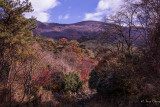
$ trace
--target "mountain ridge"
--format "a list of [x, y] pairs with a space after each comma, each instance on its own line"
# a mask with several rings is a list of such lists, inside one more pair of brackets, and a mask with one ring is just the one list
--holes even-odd
[[45, 37], [53, 38], [56, 39], [63, 38], [63, 37], [68, 39], [69, 40], [78, 40], [82, 38], [87, 36], [90, 37], [94, 37], [98, 36], [99, 33], [103, 31], [104, 31], [104, 27], [102, 26], [103, 24], [110, 25], [103, 22], [95, 21], [81, 21], [83, 22], [79, 22], [71, 24], [67, 24], [51, 23], [47, 23], [37, 22], [38, 29], [34, 30], [34, 34], [39, 34]]

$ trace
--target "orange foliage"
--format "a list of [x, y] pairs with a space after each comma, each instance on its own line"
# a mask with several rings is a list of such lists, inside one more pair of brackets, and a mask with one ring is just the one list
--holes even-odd
[[58, 41], [62, 44], [67, 44], [68, 42], [69, 41], [65, 38], [62, 38]]

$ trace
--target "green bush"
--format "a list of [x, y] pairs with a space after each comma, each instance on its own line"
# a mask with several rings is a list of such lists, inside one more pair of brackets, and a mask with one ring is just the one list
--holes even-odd
[[128, 63], [128, 61], [132, 62], [134, 65], [138, 63], [139, 61], [139, 56], [135, 55], [127, 54], [123, 55], [122, 55], [118, 57], [118, 63]]
[[132, 55], [128, 53], [125, 53], [125, 57], [127, 60], [132, 59]]
[[89, 84], [89, 88], [92, 89], [96, 89], [98, 80], [99, 80], [99, 76], [100, 77], [98, 72], [96, 70], [92, 70], [91, 74], [90, 72]]
[[67, 92], [69, 91], [74, 92], [78, 92], [82, 87], [82, 82], [79, 77], [77, 73], [72, 72], [64, 74], [63, 72], [53, 72], [55, 73], [51, 74], [51, 81], [52, 82], [48, 81], [48, 85], [43, 86], [44, 89], [48, 90], [52, 90], [53, 92], [57, 91], [55, 92]]
[[129, 94], [129, 90], [131, 89], [131, 80], [125, 77], [127, 76], [123, 75], [123, 73], [118, 71], [110, 71], [112, 72], [108, 72], [108, 73], [103, 75], [103, 77], [102, 77], [98, 80], [97, 87], [97, 92], [102, 94], [105, 95], [116, 95], [116, 96]]
[[118, 71], [114, 70], [112, 71], [108, 69], [105, 70], [101, 71], [98, 71], [100, 72], [94, 70], [90, 73], [89, 86], [89, 88], [94, 89], [96, 89], [98, 93], [102, 94], [103, 95], [115, 95], [117, 96], [122, 95], [126, 94], [124, 95], [130, 94], [130, 91], [132, 86], [131, 82], [132, 84], [130, 77], [127, 75], [125, 74], [128, 74], [122, 71]]
[[65, 78], [64, 82], [65, 86], [65, 91], [67, 91], [76, 92], [82, 88], [82, 82], [79, 77], [78, 74], [74, 73], [75, 72], [72, 72], [65, 74]]

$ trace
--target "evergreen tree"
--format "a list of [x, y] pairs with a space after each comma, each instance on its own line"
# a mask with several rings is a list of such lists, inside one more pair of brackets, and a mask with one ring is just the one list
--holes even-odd
[[[32, 12], [33, 10], [31, 4], [28, 0], [24, 0], [22, 3], [20, 0], [0, 0], [0, 69], [1, 73], [0, 73], [1, 75], [2, 71], [7, 72], [3, 70], [6, 69], [6, 65], [9, 65], [10, 68], [13, 64], [13, 62], [15, 66], [16, 61], [22, 60], [23, 57], [19, 55], [23, 55], [24, 51], [26, 51], [26, 48], [31, 44], [33, 35], [32, 30], [32, 29], [36, 28], [35, 23], [36, 23], [35, 18], [30, 18], [28, 19], [24, 17], [24, 14], [28, 12]], [[9, 72], [11, 72], [11, 68], [10, 70], [9, 68]]]
[[9, 104], [11, 107], [12, 99], [12, 85], [16, 76], [16, 75], [19, 70], [18, 68], [20, 67], [28, 61], [32, 57], [31, 46], [33, 39], [33, 35], [32, 30], [37, 27], [35, 25], [36, 21], [35, 18], [30, 18], [28, 19], [24, 17], [24, 14], [28, 12], [32, 12], [33, 10], [31, 4], [28, 0], [25, 0], [21, 2], [21, 0], [0, 0], [0, 80], [5, 80], [4, 79], [4, 75], [1, 74], [5, 74], [6, 78], [8, 82], [7, 83], [9, 90]]

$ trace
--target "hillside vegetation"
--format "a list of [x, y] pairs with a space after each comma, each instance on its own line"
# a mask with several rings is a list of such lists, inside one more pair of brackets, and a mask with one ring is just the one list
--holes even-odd
[[[45, 31], [47, 26], [52, 26], [55, 30], [54, 25], [47, 23], [43, 24], [44, 23], [37, 22], [35, 18], [26, 18], [22, 15], [27, 12], [32, 12], [31, 4], [26, 0], [22, 2], [19, 0], [0, 0], [0, 107], [149, 107], [160, 106], [160, 4], [159, 0], [142, 0], [139, 2], [135, 2], [130, 0], [126, 0], [125, 3], [117, 13], [107, 17], [105, 21], [110, 24], [99, 23], [97, 26], [94, 22], [82, 22], [71, 25], [73, 32], [79, 29], [83, 30], [83, 26], [91, 29], [84, 29], [89, 32], [100, 25], [105, 26], [102, 33], [98, 27], [96, 31], [97, 36], [85, 35], [85, 34], [81, 37], [77, 36], [71, 39], [66, 37], [67, 34], [63, 36], [67, 38], [63, 38], [58, 39], [48, 38], [51, 34], [46, 37], [44, 37], [34, 32], [40, 29]], [[60, 34], [65, 34], [66, 25], [63, 25], [64, 28], [57, 28], [58, 32], [64, 32]], [[41, 24], [41, 28], [37, 29], [36, 28], [37, 23]], [[87, 26], [86, 23], [91, 23], [96, 26]]]

